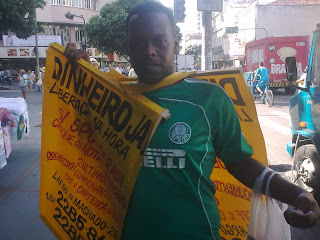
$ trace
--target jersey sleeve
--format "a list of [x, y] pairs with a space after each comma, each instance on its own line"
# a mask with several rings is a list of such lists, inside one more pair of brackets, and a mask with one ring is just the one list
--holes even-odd
[[217, 120], [218, 127], [213, 134], [213, 146], [215, 149], [217, 156], [225, 163], [237, 162], [249, 157], [253, 155], [253, 150], [246, 140], [242, 132], [237, 114], [234, 106], [231, 100], [227, 94], [221, 89], [222, 93], [220, 97], [219, 95], [221, 101], [220, 104], [219, 112], [217, 113], [219, 117]]

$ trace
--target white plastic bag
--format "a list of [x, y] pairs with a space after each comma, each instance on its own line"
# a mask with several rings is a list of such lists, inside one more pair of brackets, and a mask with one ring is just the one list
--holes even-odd
[[276, 173], [272, 173], [269, 177], [267, 181], [265, 198], [262, 197], [261, 192], [264, 176], [271, 170], [267, 167], [264, 172], [258, 177], [254, 185], [251, 209], [248, 228], [247, 240], [291, 240], [290, 226], [286, 221], [284, 217], [284, 212], [287, 208], [287, 205], [283, 203], [278, 203], [273, 199], [271, 197], [269, 189], [269, 183], [271, 179]]
[[40, 72], [38, 76], [38, 78], [37, 83], [36, 81], [37, 86], [41, 86], [42, 84], [42, 72]]

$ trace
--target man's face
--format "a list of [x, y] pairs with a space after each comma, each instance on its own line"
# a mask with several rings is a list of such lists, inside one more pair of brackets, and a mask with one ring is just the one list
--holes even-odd
[[140, 82], [151, 84], [154, 84], [159, 82], [165, 77], [173, 73], [174, 61], [174, 51], [178, 43], [174, 36], [168, 17], [162, 13], [149, 13], [151, 14], [135, 15], [130, 18], [128, 29], [128, 48], [132, 66], [133, 66], [138, 76]]

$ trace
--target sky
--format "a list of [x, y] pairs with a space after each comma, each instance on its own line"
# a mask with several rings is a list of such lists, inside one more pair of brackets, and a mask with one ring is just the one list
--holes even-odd
[[[185, 5], [186, 9], [185, 13], [186, 15], [185, 22], [183, 23], [179, 23], [178, 25], [180, 28], [182, 33], [186, 33], [197, 32], [197, 1], [194, 0], [190, 1], [186, 0], [185, 2], [187, 3]], [[173, 9], [174, 1], [175, 0], [159, 0], [163, 5], [172, 9]]]

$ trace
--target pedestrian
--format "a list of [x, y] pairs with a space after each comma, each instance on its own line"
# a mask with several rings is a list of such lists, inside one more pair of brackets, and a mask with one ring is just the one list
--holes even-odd
[[12, 73], [10, 69], [9, 69], [5, 70], [5, 71], [7, 78], [11, 78], [12, 77]]
[[130, 69], [130, 64], [128, 64], [123, 70], [123, 74], [126, 76], [128, 76]]
[[12, 72], [12, 76], [15, 80], [16, 79], [18, 75], [18, 71], [14, 68], [10, 71]]
[[[138, 174], [127, 212], [122, 235], [122, 239], [158, 240], [169, 239], [220, 239], [219, 233], [220, 221], [219, 210], [214, 197], [215, 187], [210, 177], [217, 156], [223, 161], [228, 171], [241, 182], [251, 188], [259, 175], [265, 170], [265, 166], [251, 157], [253, 152], [242, 133], [236, 111], [232, 102], [223, 89], [217, 85], [199, 80], [187, 78], [143, 94], [159, 105], [170, 110], [171, 116], [168, 120], [161, 122], [149, 143]], [[152, 1], [143, 3], [132, 10], [127, 17], [126, 28], [130, 61], [138, 76], [140, 83], [151, 85], [159, 83], [166, 77], [174, 72], [174, 56], [178, 51], [178, 41], [175, 32], [175, 22], [171, 11], [157, 2]], [[300, 227], [309, 227], [320, 218], [320, 210], [312, 195], [277, 175], [272, 178], [269, 185], [272, 197], [303, 211], [304, 215], [299, 214], [295, 211], [287, 212], [287, 219], [292, 225]], [[71, 56], [77, 59], [81, 57], [87, 59], [87, 53], [76, 49], [76, 44], [70, 44], [65, 52], [69, 60]], [[183, 159], [183, 164], [173, 165], [168, 162]]]
[[34, 72], [35, 71], [31, 71], [30, 76], [29, 74], [30, 77], [31, 82], [30, 80], [31, 83], [32, 81], [32, 88], [31, 89], [32, 91], [36, 89], [36, 76]]
[[105, 68], [102, 69], [102, 71], [106, 73], [110, 71], [110, 69], [106, 64]]
[[32, 89], [33, 82], [30, 75], [31, 73], [31, 72], [29, 69], [27, 73], [26, 73], [28, 76], [28, 91], [31, 91]]
[[259, 91], [260, 95], [261, 96], [262, 96], [267, 84], [269, 83], [270, 71], [270, 70], [265, 67], [263, 62], [260, 62], [259, 67], [256, 71], [256, 73], [254, 77], [253, 82], [254, 80], [255, 82], [259, 75], [260, 80], [259, 81], [256, 85], [256, 89]]
[[304, 87], [306, 83], [307, 75], [307, 73], [308, 67], [305, 67], [304, 72], [300, 77], [300, 78], [296, 80], [296, 84], [297, 82], [299, 87]]
[[130, 77], [136, 77], [137, 75], [135, 72], [134, 68], [131, 68], [128, 75]]
[[90, 60], [93, 66], [97, 68], [99, 68], [100, 64], [95, 58], [90, 58]]
[[114, 69], [121, 74], [123, 74], [123, 69], [121, 64], [119, 63], [117, 67]]
[[27, 102], [27, 96], [28, 86], [29, 78], [24, 69], [20, 69], [19, 75], [18, 75], [16, 79], [19, 83], [20, 88], [22, 92], [24, 100]]
[[36, 83], [38, 87], [38, 92], [43, 92], [43, 86], [42, 88], [43, 84], [43, 83], [45, 72], [45, 67], [43, 67], [39, 69], [41, 70], [40, 71], [37, 78], [37, 83]]

